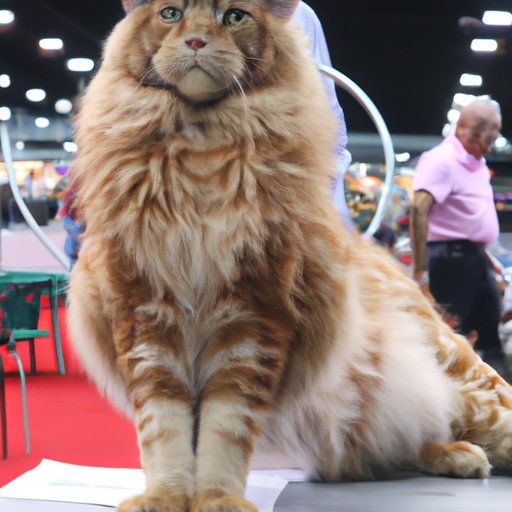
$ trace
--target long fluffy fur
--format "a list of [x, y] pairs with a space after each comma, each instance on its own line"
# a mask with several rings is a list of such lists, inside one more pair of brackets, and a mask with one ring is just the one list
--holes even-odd
[[[79, 200], [87, 225], [79, 261], [72, 274], [69, 318], [75, 346], [89, 374], [114, 404], [134, 417], [148, 486], [146, 493], [119, 506], [120, 511], [247, 511], [255, 508], [243, 498], [246, 477], [256, 438], [290, 449], [314, 477], [329, 480], [372, 478], [402, 467], [465, 477], [489, 475], [490, 461], [510, 467], [512, 457], [512, 389], [474, 353], [466, 341], [449, 330], [417, 288], [382, 251], [343, 231], [329, 197], [329, 181], [332, 170], [335, 124], [319, 78], [299, 33], [285, 20], [297, 2], [281, 0], [270, 9], [267, 0], [236, 2], [251, 15], [242, 31], [227, 32], [212, 15], [211, 0], [191, 0], [186, 22], [170, 28], [155, 20], [166, 2], [155, 0], [137, 8], [117, 26], [107, 43], [103, 65], [88, 89], [77, 124], [78, 156], [74, 166]], [[216, 57], [236, 77], [222, 98], [199, 104], [187, 98], [188, 84], [174, 68], [162, 78], [161, 68], [177, 57], [188, 34], [201, 30], [208, 34], [214, 66]], [[217, 9], [226, 11], [231, 2], [220, 0]], [[154, 82], [156, 76], [165, 82], [176, 76], [176, 84]]]

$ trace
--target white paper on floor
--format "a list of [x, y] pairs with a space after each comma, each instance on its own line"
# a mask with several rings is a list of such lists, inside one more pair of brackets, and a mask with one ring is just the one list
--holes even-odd
[[[38, 466], [17, 478], [0, 489], [0, 497], [7, 498], [70, 502], [75, 503], [101, 505], [115, 507], [125, 498], [141, 493], [145, 486], [145, 479], [142, 470], [132, 469], [102, 468], [74, 465], [50, 460], [44, 458]], [[289, 481], [297, 481], [297, 473], [292, 472], [287, 479], [287, 473], [281, 470], [275, 472], [281, 476], [274, 476], [270, 470], [251, 472], [249, 476], [246, 497], [256, 505], [261, 512], [272, 512], [277, 499]]]

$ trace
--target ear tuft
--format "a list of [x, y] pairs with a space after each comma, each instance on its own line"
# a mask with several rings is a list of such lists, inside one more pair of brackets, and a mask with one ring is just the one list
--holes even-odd
[[266, 4], [270, 11], [279, 16], [285, 18], [290, 18], [299, 4], [299, 0], [265, 0]]
[[122, 4], [125, 11], [128, 14], [138, 7], [143, 5], [146, 4], [151, 3], [152, 0], [122, 0]]

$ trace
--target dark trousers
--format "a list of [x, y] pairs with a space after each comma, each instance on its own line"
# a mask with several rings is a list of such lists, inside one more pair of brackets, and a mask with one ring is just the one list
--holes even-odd
[[482, 245], [465, 240], [454, 240], [428, 243], [429, 284], [430, 290], [437, 303], [444, 307], [448, 313], [455, 316], [458, 322], [458, 329], [464, 336], [474, 330], [478, 332], [478, 340], [475, 346], [476, 350], [481, 352], [483, 359], [493, 366], [501, 373], [506, 373], [499, 368], [504, 360], [503, 348], [498, 333], [498, 326], [501, 313], [500, 296], [496, 282], [494, 269]]

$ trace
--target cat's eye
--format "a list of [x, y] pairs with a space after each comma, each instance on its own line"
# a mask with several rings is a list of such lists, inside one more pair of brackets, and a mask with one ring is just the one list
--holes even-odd
[[165, 7], [160, 13], [161, 18], [167, 23], [175, 23], [181, 20], [183, 13], [178, 9], [174, 7]]
[[229, 26], [233, 26], [238, 24], [244, 19], [247, 14], [245, 11], [238, 9], [231, 9], [227, 11], [226, 10], [223, 21], [224, 24]]

